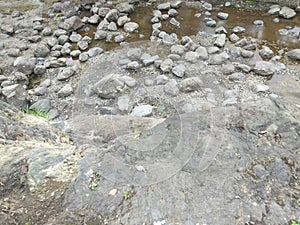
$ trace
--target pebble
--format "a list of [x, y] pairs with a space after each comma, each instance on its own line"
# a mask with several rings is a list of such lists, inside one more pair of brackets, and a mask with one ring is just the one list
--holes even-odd
[[131, 115], [133, 116], [144, 117], [151, 116], [153, 112], [153, 106], [149, 105], [140, 105], [142, 106], [137, 106], [132, 110]]

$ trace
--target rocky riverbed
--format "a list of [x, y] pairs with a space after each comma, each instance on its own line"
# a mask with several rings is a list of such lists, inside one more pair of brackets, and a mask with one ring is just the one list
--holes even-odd
[[300, 224], [300, 66], [300, 28], [299, 1], [276, 5], [265, 2], [239, 1], [134, 1], [76, 0], [70, 1], [27, 1], [20, 5], [19, 1], [0, 1], [0, 197], [0, 224], [149, 224], [153, 225], [172, 224], [198, 225], [211, 224]]

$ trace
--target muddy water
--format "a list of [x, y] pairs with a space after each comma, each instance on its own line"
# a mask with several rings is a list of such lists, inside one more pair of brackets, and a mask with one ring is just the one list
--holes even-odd
[[[268, 15], [265, 11], [245, 10], [241, 10], [234, 8], [224, 8], [213, 12], [211, 17], [217, 21], [217, 27], [223, 26], [227, 29], [229, 33], [232, 28], [239, 25], [245, 27], [247, 32], [244, 34], [266, 41], [272, 45], [281, 48], [286, 48], [290, 49], [295, 48], [300, 48], [299, 40], [280, 35], [278, 30], [284, 28], [289, 27], [293, 28], [297, 26], [300, 30], [300, 16], [298, 15], [292, 20], [287, 20], [280, 18], [280, 23], [274, 23], [273, 20], [276, 16]], [[169, 33], [176, 33], [179, 37], [195, 35], [200, 31], [205, 31], [209, 33], [214, 33], [215, 28], [206, 27], [203, 21], [205, 17], [204, 13], [202, 10], [185, 6], [178, 9], [179, 14], [175, 19], [180, 22], [180, 28], [170, 24], [168, 20], [162, 22], [163, 30]], [[126, 40], [126, 42], [132, 42], [144, 40], [149, 40], [152, 30], [151, 20], [153, 8], [151, 7], [137, 7], [134, 12], [130, 15], [131, 21], [137, 22], [140, 26], [140, 30], [139, 33], [129, 34], [129, 36]], [[117, 43], [102, 41], [97, 41], [93, 40], [92, 46], [99, 46], [106, 50], [110, 50], [120, 45]], [[89, 25], [79, 33], [86, 35], [93, 37], [96, 30], [96, 26]], [[221, 11], [229, 14], [228, 20], [221, 20], [216, 17], [217, 12]], [[256, 26], [252, 22], [259, 19], [264, 21], [264, 26]], [[196, 12], [202, 14], [200, 18], [195, 17]], [[86, 11], [82, 16], [87, 16]]]

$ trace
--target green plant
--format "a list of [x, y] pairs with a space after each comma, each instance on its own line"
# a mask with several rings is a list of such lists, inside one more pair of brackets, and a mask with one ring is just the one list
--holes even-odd
[[235, 153], [235, 156], [239, 159], [241, 159], [241, 154], [239, 153]]
[[127, 200], [131, 198], [131, 196], [129, 192], [130, 191], [124, 191], [123, 196], [124, 199]]
[[31, 109], [30, 109], [27, 107], [22, 110], [25, 112], [25, 113], [33, 115], [47, 119], [48, 119], [48, 113], [40, 109], [35, 109], [37, 108]]
[[292, 220], [291, 223], [291, 225], [300, 225], [300, 221], [298, 220]]

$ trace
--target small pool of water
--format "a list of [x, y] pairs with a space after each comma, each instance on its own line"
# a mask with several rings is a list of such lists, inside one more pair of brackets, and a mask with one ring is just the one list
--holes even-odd
[[[279, 30], [288, 27], [293, 28], [295, 27], [300, 29], [300, 14], [291, 20], [288, 20], [281, 18], [279, 23], [272, 22], [276, 16], [269, 15], [266, 11], [250, 10], [244, 10], [233, 8], [223, 8], [217, 11], [213, 11], [211, 17], [217, 21], [217, 27], [224, 26], [230, 34], [231, 29], [236, 26], [242, 26], [246, 28], [246, 32], [244, 35], [264, 40], [270, 44], [279, 48], [288, 48], [286, 49], [300, 48], [299, 38], [291, 38], [287, 36], [283, 36], [279, 34]], [[211, 28], [206, 26], [203, 21], [205, 17], [204, 12], [200, 9], [193, 8], [185, 6], [183, 6], [178, 9], [178, 16], [176, 16], [176, 20], [180, 22], [180, 28], [169, 23], [169, 20], [165, 21], [162, 21], [162, 30], [168, 33], [176, 33], [179, 38], [186, 36], [196, 35], [200, 31], [204, 31], [210, 33], [214, 33], [215, 28]], [[149, 40], [152, 32], [152, 25], [150, 21], [152, 17], [153, 7], [137, 7], [134, 12], [130, 15], [131, 21], [137, 22], [140, 26], [139, 33], [128, 34], [130, 35], [126, 40], [126, 42], [132, 42], [144, 40]], [[101, 47], [105, 50], [110, 50], [119, 46], [119, 43], [94, 40], [91, 45]], [[83, 35], [87, 35], [93, 38], [97, 27], [98, 26], [88, 25], [79, 32]], [[221, 11], [229, 14], [228, 20], [221, 20], [216, 17], [216, 14]], [[264, 26], [257, 26], [252, 23], [256, 20], [264, 20]], [[201, 13], [201, 17], [195, 17], [195, 13]], [[87, 16], [88, 12], [83, 12], [81, 16]]]

